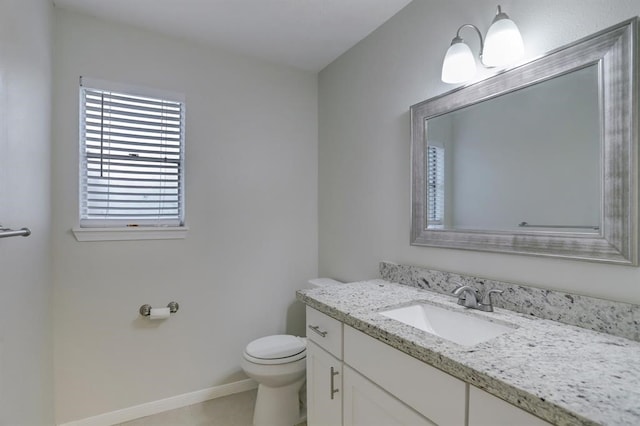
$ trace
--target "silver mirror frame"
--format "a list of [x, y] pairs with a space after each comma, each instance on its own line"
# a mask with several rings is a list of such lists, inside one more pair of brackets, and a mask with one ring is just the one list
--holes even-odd
[[[412, 172], [412, 216], [411, 245], [556, 257], [637, 266], [638, 262], [638, 60], [638, 18], [634, 18], [549, 53], [537, 59], [500, 73], [478, 82], [411, 106]], [[601, 221], [599, 234], [538, 231], [499, 231], [428, 229], [426, 198], [426, 123], [428, 119], [517, 90], [566, 73], [594, 64], [598, 66], [600, 79], [602, 135], [601, 181], [602, 193]]]

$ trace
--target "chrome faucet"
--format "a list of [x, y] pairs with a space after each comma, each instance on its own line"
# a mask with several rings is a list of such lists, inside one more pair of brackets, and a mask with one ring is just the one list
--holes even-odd
[[[481, 298], [477, 288], [456, 282], [458, 286], [453, 292], [454, 295], [458, 296], [458, 304], [472, 309], [476, 309], [487, 312], [493, 312], [492, 294], [503, 294], [502, 290], [493, 289], [486, 291]], [[480, 302], [477, 300], [480, 299]]]
[[460, 285], [453, 291], [454, 295], [458, 296], [458, 304], [469, 308], [478, 309], [478, 303], [477, 299], [479, 294], [477, 288], [466, 285], [463, 285], [459, 283], [455, 283]]

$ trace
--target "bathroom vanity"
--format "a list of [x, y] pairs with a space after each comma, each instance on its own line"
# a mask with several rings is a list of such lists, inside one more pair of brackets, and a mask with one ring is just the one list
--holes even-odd
[[[309, 339], [307, 353], [308, 425], [371, 425], [375, 424], [436, 425], [539, 425], [640, 424], [640, 342], [500, 309], [488, 313], [467, 309], [457, 305], [454, 297], [382, 280], [373, 280], [297, 292], [298, 299], [307, 305], [307, 334]], [[391, 309], [411, 305], [417, 302], [431, 305], [476, 319], [508, 325], [511, 330], [483, 342], [469, 345], [458, 344], [381, 314]]]
[[[382, 279], [300, 291], [296, 297], [307, 305], [308, 364], [307, 371], [309, 425], [532, 425], [640, 425], [640, 306], [532, 287], [382, 262]], [[410, 241], [412, 245], [553, 257], [631, 266], [639, 265], [638, 234], [638, 39], [640, 20], [631, 19], [510, 69], [411, 106], [412, 223]], [[451, 293], [456, 287], [471, 294], [462, 303], [470, 307], [492, 308], [489, 298], [477, 304], [475, 287], [486, 296], [491, 289], [500, 292], [494, 313], [460, 307]], [[439, 332], [428, 316], [445, 316]]]

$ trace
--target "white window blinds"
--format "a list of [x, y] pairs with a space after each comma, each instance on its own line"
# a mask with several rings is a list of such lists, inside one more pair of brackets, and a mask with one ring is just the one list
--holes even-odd
[[444, 148], [435, 146], [428, 146], [427, 171], [427, 219], [430, 224], [439, 225], [443, 224], [444, 208]]
[[116, 85], [82, 78], [80, 88], [80, 227], [162, 226], [182, 226], [184, 217], [184, 126], [185, 114], [184, 101], [174, 96], [147, 96], [144, 89], [120, 88]]

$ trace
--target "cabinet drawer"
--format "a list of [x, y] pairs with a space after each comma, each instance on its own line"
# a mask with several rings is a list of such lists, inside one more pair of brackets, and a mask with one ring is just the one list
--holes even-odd
[[344, 331], [344, 362], [412, 408], [433, 422], [439, 425], [464, 425], [466, 410], [466, 384], [462, 381], [396, 349], [346, 325]]
[[307, 337], [314, 342], [337, 358], [342, 359], [343, 340], [342, 329], [342, 323], [308, 306], [307, 305], [306, 310]]

